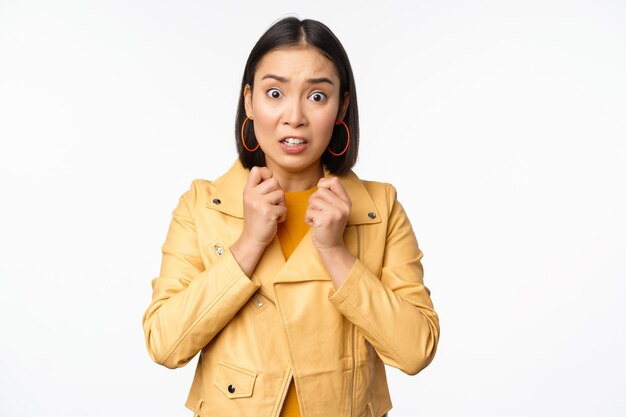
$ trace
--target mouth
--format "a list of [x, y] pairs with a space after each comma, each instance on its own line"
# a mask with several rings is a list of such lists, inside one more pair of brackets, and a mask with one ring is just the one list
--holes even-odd
[[308, 143], [309, 142], [305, 139], [300, 137], [288, 136], [290, 137], [285, 137], [279, 142], [282, 144], [289, 147], [291, 146], [295, 147], [297, 146], [301, 146]]

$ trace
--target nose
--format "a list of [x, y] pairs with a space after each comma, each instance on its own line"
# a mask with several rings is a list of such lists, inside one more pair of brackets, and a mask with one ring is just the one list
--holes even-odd
[[297, 127], [306, 124], [306, 120], [305, 110], [302, 102], [298, 99], [287, 102], [283, 115], [283, 124], [289, 125], [293, 127]]

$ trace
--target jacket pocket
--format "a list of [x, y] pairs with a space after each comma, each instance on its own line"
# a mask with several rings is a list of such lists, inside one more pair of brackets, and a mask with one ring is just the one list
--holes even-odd
[[217, 388], [224, 393], [230, 399], [248, 397], [252, 396], [257, 373], [237, 366], [220, 361], [217, 364], [218, 369], [214, 383]]

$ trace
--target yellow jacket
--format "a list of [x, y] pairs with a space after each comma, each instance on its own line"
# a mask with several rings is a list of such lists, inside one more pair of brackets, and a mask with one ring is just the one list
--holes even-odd
[[345, 246], [358, 258], [344, 283], [336, 290], [311, 241], [310, 230], [286, 262], [276, 236], [266, 249], [251, 278], [244, 274], [228, 248], [238, 239], [243, 227], [243, 189], [249, 172], [237, 160], [226, 174], [214, 181], [194, 180], [190, 189], [182, 195], [175, 210], [164, 245], [160, 275], [152, 281], [153, 299], [142, 319], [148, 351], [153, 360], [169, 368], [181, 367], [201, 352], [186, 406], [202, 417], [226, 416], [275, 417], [279, 414], [290, 381], [293, 376], [303, 417], [381, 417], [392, 407], [383, 363], [395, 367], [413, 376], [430, 363], [435, 353], [439, 336], [439, 322], [430, 298], [430, 292], [423, 284], [422, 256], [409, 221], [392, 185], [361, 180], [352, 172], [340, 178], [352, 201], [352, 209], [344, 234]]

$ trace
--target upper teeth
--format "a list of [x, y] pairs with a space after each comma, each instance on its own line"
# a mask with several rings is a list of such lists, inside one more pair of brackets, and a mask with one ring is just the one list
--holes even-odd
[[287, 144], [302, 144], [306, 142], [302, 139], [296, 138], [287, 138], [282, 142], [285, 142]]

